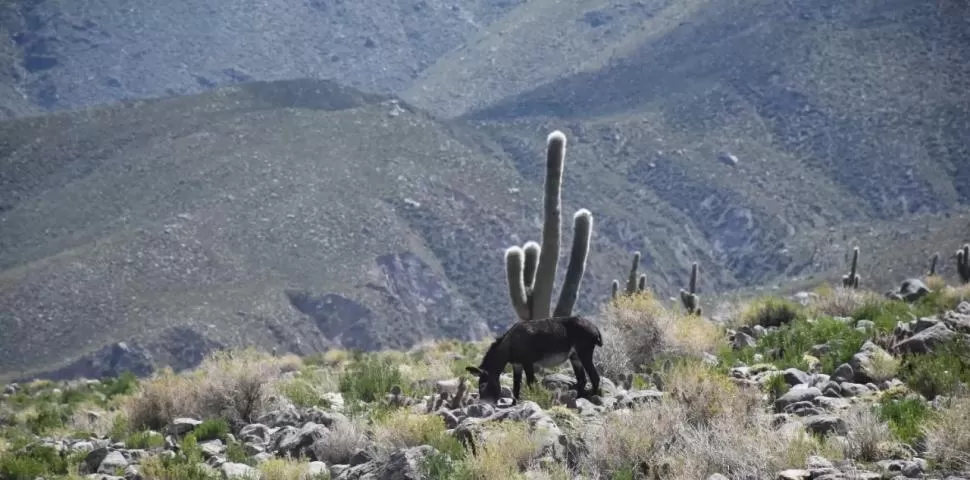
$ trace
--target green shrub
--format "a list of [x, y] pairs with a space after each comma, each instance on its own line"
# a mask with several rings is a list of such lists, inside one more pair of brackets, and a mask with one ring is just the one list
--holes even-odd
[[203, 422], [192, 429], [196, 440], [201, 441], [216, 440], [214, 439], [225, 440], [230, 432], [229, 423], [224, 419], [219, 418], [202, 421]]
[[913, 390], [921, 394], [928, 399], [932, 399], [939, 395], [947, 395], [957, 390], [962, 383], [970, 383], [970, 342], [960, 337], [954, 337], [953, 339], [935, 346], [931, 353], [905, 355], [900, 372], [900, 378]]
[[803, 318], [803, 307], [799, 304], [786, 299], [774, 297], [764, 297], [754, 301], [747, 306], [741, 316], [743, 324], [751, 326], [758, 325], [766, 327], [777, 327], [789, 324], [799, 318]]
[[923, 426], [933, 415], [933, 411], [928, 403], [923, 398], [911, 396], [900, 398], [893, 398], [889, 396], [884, 396], [877, 405], [877, 409], [880, 419], [887, 422], [891, 430], [898, 440], [912, 445], [923, 440], [924, 435]]
[[805, 356], [816, 345], [827, 344], [829, 349], [818, 357], [822, 372], [831, 374], [837, 366], [848, 361], [861, 347], [869, 335], [855, 329], [850, 323], [824, 316], [812, 321], [797, 319], [789, 324], [772, 331], [761, 337], [753, 347], [749, 347], [736, 351], [725, 349], [721, 352], [721, 363], [726, 369], [739, 360], [749, 364], [754, 363], [754, 354], [763, 354], [764, 360], [772, 363], [781, 369], [796, 368], [803, 370], [809, 370], [809, 363]]
[[53, 447], [40, 445], [32, 445], [0, 454], [0, 478], [7, 480], [34, 480], [38, 477], [68, 474], [69, 459], [57, 452]]
[[43, 402], [38, 405], [36, 412], [30, 415], [26, 419], [26, 426], [32, 432], [38, 435], [42, 435], [54, 429], [63, 428], [73, 413], [69, 405], [58, 404]]
[[400, 386], [404, 384], [404, 379], [396, 364], [392, 363], [388, 360], [374, 356], [365, 356], [361, 355], [355, 357], [339, 380], [339, 390], [349, 402], [373, 402], [384, 397], [390, 391], [392, 386]]
[[131, 435], [125, 440], [126, 447], [130, 449], [145, 449], [160, 448], [164, 446], [165, 444], [164, 436], [157, 432], [146, 430], [147, 431], [138, 432]]

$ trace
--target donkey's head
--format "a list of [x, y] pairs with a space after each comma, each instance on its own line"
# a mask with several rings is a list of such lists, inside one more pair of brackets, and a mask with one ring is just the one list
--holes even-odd
[[503, 350], [501, 347], [505, 334], [494, 341], [487, 350], [479, 366], [467, 366], [465, 370], [478, 377], [478, 385], [479, 399], [494, 404], [500, 398], [501, 394], [500, 376], [506, 365], [507, 359], [503, 358]]
[[479, 399], [485, 402], [494, 404], [500, 398], [501, 392], [501, 387], [499, 379], [499, 375], [475, 366], [467, 366], [465, 370], [478, 377], [478, 387]]

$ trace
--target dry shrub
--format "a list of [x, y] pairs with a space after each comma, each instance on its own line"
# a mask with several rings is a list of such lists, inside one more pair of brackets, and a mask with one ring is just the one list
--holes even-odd
[[526, 422], [507, 421], [485, 423], [482, 434], [484, 440], [474, 456], [468, 455], [463, 463], [462, 477], [471, 480], [514, 479], [524, 478], [521, 472], [534, 465], [533, 460], [541, 454], [540, 441], [541, 432], [531, 430]]
[[877, 350], [868, 356], [868, 374], [874, 382], [878, 383], [896, 378], [898, 372], [901, 364], [901, 360], [888, 353], [884, 350], [881, 351]]
[[348, 464], [356, 451], [367, 447], [369, 443], [365, 429], [353, 420], [342, 419], [335, 422], [324, 436], [315, 441], [312, 447], [317, 459], [328, 464]]
[[970, 284], [962, 284], [964, 285], [950, 286], [945, 286], [940, 289], [941, 295], [939, 301], [939, 305], [949, 309], [955, 309], [962, 301], [970, 301]]
[[67, 425], [71, 430], [90, 433], [102, 437], [111, 433], [112, 429], [119, 417], [123, 416], [124, 412], [120, 410], [115, 410], [107, 411], [92, 404], [86, 403], [78, 406], [68, 420]]
[[268, 386], [285, 371], [294, 367], [296, 357], [274, 357], [262, 352], [248, 350], [217, 352], [207, 357], [195, 371], [177, 375], [168, 368], [139, 384], [139, 390], [123, 404], [132, 428], [139, 429], [148, 428], [161, 429], [176, 417], [185, 416], [197, 418], [222, 418], [252, 422], [266, 407], [270, 392]]
[[948, 405], [938, 411], [937, 417], [926, 426], [926, 445], [929, 458], [941, 467], [956, 470], [965, 470], [970, 469], [970, 397], [956, 397], [949, 400]]
[[725, 415], [737, 415], [744, 418], [752, 417], [762, 406], [761, 392], [752, 388], [741, 388], [726, 376], [717, 372], [710, 366], [700, 361], [688, 359], [675, 362], [662, 374], [663, 388], [672, 399], [682, 404], [687, 418], [691, 425], [706, 426], [719, 417]]
[[376, 421], [373, 427], [373, 435], [379, 451], [382, 455], [387, 455], [401, 449], [425, 445], [430, 445], [440, 451], [450, 453], [461, 448], [457, 440], [451, 435], [446, 432], [446, 426], [442, 418], [436, 415], [429, 415], [413, 413], [407, 410], [402, 409], [393, 411]]
[[588, 457], [582, 461], [583, 474], [593, 478], [637, 478], [634, 472], [646, 473], [646, 478], [679, 480], [703, 479], [717, 472], [730, 478], [773, 478], [779, 470], [803, 466], [807, 456], [818, 452], [824, 448], [806, 435], [783, 435], [772, 428], [770, 415], [760, 406], [760, 393], [753, 389], [741, 387], [702, 363], [685, 361], [674, 365], [665, 373], [668, 395], [658, 402], [645, 405], [634, 410], [620, 410], [609, 413], [602, 422], [589, 424], [584, 436], [589, 450]]
[[882, 421], [874, 410], [871, 404], [861, 403], [852, 406], [843, 416], [848, 432], [843, 447], [843, 453], [846, 458], [863, 461], [873, 461], [882, 458], [884, 454], [898, 448], [898, 443], [894, 439], [888, 423]]
[[941, 276], [937, 275], [927, 275], [924, 280], [925, 285], [932, 291], [938, 291], [944, 289], [946, 286], [946, 281]]
[[259, 474], [259, 480], [310, 480], [312, 477], [309, 472], [309, 465], [307, 462], [294, 459], [284, 458], [273, 458], [260, 463], [257, 467]]
[[726, 335], [723, 329], [701, 317], [668, 310], [648, 292], [620, 297], [616, 301], [605, 306], [599, 322], [604, 338], [604, 347], [597, 350], [597, 365], [601, 365], [606, 376], [614, 378], [620, 374], [636, 370], [640, 367], [652, 365], [656, 359], [681, 356], [698, 357], [705, 352], [714, 352], [726, 343]]
[[833, 288], [820, 289], [816, 290], [817, 295], [808, 305], [810, 313], [814, 316], [822, 315], [842, 317], [849, 317], [862, 306], [874, 303], [889, 301], [880, 295], [872, 291], [848, 288], [839, 285]]

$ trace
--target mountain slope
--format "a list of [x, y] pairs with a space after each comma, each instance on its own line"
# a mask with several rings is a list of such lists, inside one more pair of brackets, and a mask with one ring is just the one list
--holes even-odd
[[61, 109], [96, 105], [126, 99], [197, 93], [219, 86], [249, 81], [303, 78], [327, 78], [375, 92], [396, 92], [440, 55], [461, 43], [468, 34], [488, 25], [492, 20], [517, 4], [519, 0], [488, 1], [476, 0], [455, 4], [433, 0], [359, 1], [326, 0], [284, 1], [231, 1], [188, 0], [175, 3], [137, 0], [120, 5], [114, 0], [12, 0], [0, 22], [0, 41], [14, 38], [25, 77], [12, 79], [0, 71], [0, 84], [16, 83], [27, 92], [31, 104], [40, 109]]
[[224, 345], [280, 345], [287, 349], [317, 351], [334, 339], [358, 347], [398, 346], [441, 334], [474, 339], [486, 334], [485, 319], [441, 272], [443, 267], [411, 225], [423, 205], [434, 205], [430, 212], [450, 230], [491, 221], [500, 229], [473, 244], [500, 259], [506, 228], [522, 221], [490, 206], [508, 202], [494, 182], [516, 185], [515, 171], [458, 141], [448, 128], [405, 106], [323, 82], [256, 83], [202, 95], [0, 123], [3, 210], [0, 214], [0, 303], [6, 306], [0, 314], [0, 370], [7, 372], [46, 367], [117, 341], [151, 337], [181, 325]]

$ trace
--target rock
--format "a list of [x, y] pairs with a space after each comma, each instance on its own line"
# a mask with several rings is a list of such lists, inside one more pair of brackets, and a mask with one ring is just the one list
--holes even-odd
[[97, 469], [97, 473], [102, 473], [109, 474], [123, 469], [128, 466], [128, 462], [122, 454], [118, 451], [111, 451], [104, 457]]
[[228, 479], [238, 478], [247, 479], [258, 478], [259, 472], [257, 469], [245, 464], [229, 462], [225, 462], [219, 467], [224, 477]]
[[836, 415], [816, 415], [802, 419], [807, 431], [815, 435], [824, 436], [830, 434], [844, 435], [847, 434], [847, 426], [844, 420]]
[[272, 434], [275, 430], [272, 430], [265, 425], [257, 423], [247, 425], [239, 431], [239, 439], [244, 442], [261, 443], [266, 443], [270, 438]]
[[816, 387], [812, 387], [801, 385], [795, 385], [787, 392], [774, 401], [774, 407], [776, 412], [782, 412], [790, 405], [800, 402], [808, 401], [809, 402], [815, 398], [822, 396], [822, 392]]
[[926, 294], [930, 293], [930, 289], [918, 278], [911, 278], [903, 281], [897, 292], [890, 292], [886, 297], [902, 300], [908, 302], [914, 302], [925, 296]]
[[271, 443], [271, 450], [277, 452], [278, 455], [289, 455], [293, 457], [306, 456], [316, 460], [315, 454], [310, 447], [318, 440], [324, 437], [329, 431], [321, 425], [311, 422], [307, 422], [299, 429], [292, 427], [286, 427], [274, 434]]
[[752, 336], [746, 333], [740, 331], [735, 333], [732, 342], [732, 348], [736, 350], [740, 350], [747, 347], [754, 347], [757, 343], [756, 339]]
[[847, 363], [842, 363], [844, 364], [839, 365], [833, 373], [832, 378], [835, 381], [840, 382], [851, 381], [855, 378], [855, 373], [851, 365]]
[[787, 368], [783, 373], [786, 384], [793, 386], [803, 384], [808, 384], [810, 381], [810, 375], [807, 373], [795, 368]]
[[424, 478], [421, 469], [422, 460], [438, 451], [432, 447], [425, 445], [400, 450], [390, 455], [386, 463], [382, 464], [374, 459], [367, 462], [335, 471], [333, 467], [330, 472], [335, 480], [420, 480]]
[[329, 470], [327, 466], [324, 462], [318, 461], [313, 461], [309, 463], [308, 468], [307, 475], [312, 478], [321, 478], [321, 476], [325, 474], [329, 474]]
[[936, 323], [930, 327], [916, 333], [910, 337], [897, 343], [896, 348], [901, 353], [929, 353], [933, 347], [950, 339], [956, 334], [943, 323]]
[[861, 347], [859, 352], [853, 355], [849, 361], [854, 373], [853, 381], [857, 383], [866, 383], [874, 381], [881, 381], [887, 379], [880, 376], [876, 370], [877, 366], [880, 362], [888, 362], [893, 360], [891, 355], [883, 349], [871, 341], [867, 340]]
[[806, 480], [810, 478], [810, 472], [806, 470], [798, 469], [791, 469], [780, 472], [776, 477], [777, 480]]
[[732, 166], [736, 166], [738, 163], [738, 158], [734, 155], [727, 152], [723, 152], [718, 155], [718, 160], [727, 165]]
[[165, 433], [179, 438], [192, 431], [198, 425], [202, 424], [202, 421], [190, 418], [180, 417], [182, 418], [175, 418], [170, 424], [165, 427], [164, 431]]

